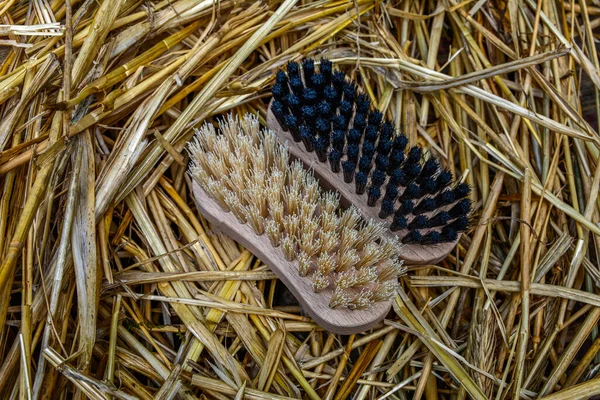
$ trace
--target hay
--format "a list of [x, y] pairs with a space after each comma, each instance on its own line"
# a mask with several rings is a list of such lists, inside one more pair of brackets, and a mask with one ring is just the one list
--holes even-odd
[[[25, 399], [74, 398], [109, 399], [292, 398], [365, 399], [508, 398], [585, 398], [600, 394], [598, 321], [600, 317], [599, 221], [600, 151], [600, 62], [595, 44], [599, 34], [600, 9], [585, 2], [531, 1], [451, 1], [257, 2], [176, 0], [30, 1], [0, 0], [0, 321], [0, 397]], [[344, 338], [326, 333], [305, 316], [272, 273], [253, 256], [230, 239], [212, 231], [192, 203], [185, 148], [196, 127], [227, 111], [258, 113], [263, 122], [275, 69], [302, 57], [327, 57], [358, 80], [376, 105], [417, 143], [421, 144], [472, 187], [473, 225], [454, 252], [438, 265], [410, 269], [387, 319], [372, 331]]]

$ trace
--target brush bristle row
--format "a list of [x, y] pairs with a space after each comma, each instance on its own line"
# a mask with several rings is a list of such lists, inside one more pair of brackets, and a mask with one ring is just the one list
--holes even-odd
[[[396, 136], [394, 126], [380, 111], [373, 109], [368, 96], [357, 91], [357, 85], [348, 79], [342, 71], [333, 71], [331, 62], [323, 59], [317, 69], [314, 60], [305, 59], [301, 65], [290, 61], [287, 66], [287, 74], [279, 72], [272, 93], [271, 111], [284, 131], [289, 131], [296, 142], [303, 142], [307, 151], [316, 153], [320, 162], [327, 163], [334, 173], [342, 172], [343, 183], [351, 184], [356, 194], [365, 196], [369, 207], [378, 207], [378, 216], [389, 223], [390, 229], [400, 236], [402, 243], [431, 245], [456, 240], [458, 233], [469, 228], [464, 222], [470, 211], [469, 186], [465, 184], [452, 184], [452, 173], [442, 169], [438, 161], [432, 158], [426, 160], [420, 147], [416, 146], [407, 149], [408, 139], [402, 134]], [[288, 95], [308, 88], [315, 91], [317, 95], [315, 100]], [[415, 201], [411, 211], [406, 211], [405, 200]], [[317, 88], [314, 83], [316, 76], [319, 83]]]
[[[273, 247], [280, 249], [287, 260], [297, 264], [299, 276], [309, 278], [315, 291], [332, 290], [331, 307], [368, 308], [376, 302], [386, 300], [394, 295], [398, 276], [402, 271], [402, 263], [397, 260], [399, 241], [383, 237], [384, 227], [381, 223], [365, 222], [354, 207], [344, 211], [339, 206], [339, 196], [331, 192], [322, 192], [316, 179], [298, 161], [288, 164], [288, 149], [278, 143], [273, 132], [260, 130], [258, 118], [248, 115], [240, 121], [231, 117], [220, 123], [221, 135], [210, 125], [203, 126], [190, 146], [191, 164], [190, 173], [198, 183], [224, 210], [232, 212], [241, 223], [248, 224], [257, 235], [266, 235]], [[302, 73], [312, 73], [313, 81], [317, 75], [310, 63], [302, 64]], [[322, 73], [324, 78], [332, 79], [332, 73]], [[280, 159], [287, 160], [283, 167]], [[279, 74], [277, 80], [284, 79]]]

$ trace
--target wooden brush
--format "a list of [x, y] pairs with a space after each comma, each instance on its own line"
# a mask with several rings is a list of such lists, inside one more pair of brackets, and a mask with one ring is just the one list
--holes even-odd
[[310, 316], [320, 325], [329, 331], [342, 334], [358, 333], [370, 328], [383, 319], [388, 312], [398, 284], [398, 276], [404, 270], [397, 256], [401, 245], [396, 237], [385, 237], [385, 227], [381, 223], [363, 219], [355, 207], [343, 210], [339, 204], [339, 194], [332, 192], [323, 192], [314, 176], [298, 161], [291, 163], [287, 148], [279, 143], [273, 131], [260, 131], [258, 118], [247, 114], [241, 121], [230, 116], [219, 124], [219, 132], [210, 123], [203, 126], [189, 146], [191, 158], [190, 174], [193, 179], [193, 192], [199, 209], [212, 225], [243, 245], [270, 267], [287, 286]]
[[461, 232], [468, 228], [471, 208], [469, 185], [462, 183], [454, 183], [450, 171], [442, 169], [438, 161], [433, 158], [425, 159], [421, 148], [417, 146], [407, 149], [408, 141], [405, 135], [395, 135], [394, 125], [379, 111], [372, 108], [368, 96], [358, 92], [356, 83], [350, 81], [342, 71], [334, 71], [330, 61], [322, 59], [317, 72], [314, 60], [306, 59], [301, 64], [289, 62], [286, 71], [278, 71], [272, 90], [273, 97], [268, 109], [267, 126], [277, 134], [280, 141], [289, 143], [290, 155], [311, 168], [323, 187], [340, 192], [343, 207], [355, 206], [364, 217], [376, 219], [384, 223], [388, 237], [398, 237], [404, 245], [401, 250], [401, 258], [409, 264], [431, 264], [440, 261], [456, 246]]

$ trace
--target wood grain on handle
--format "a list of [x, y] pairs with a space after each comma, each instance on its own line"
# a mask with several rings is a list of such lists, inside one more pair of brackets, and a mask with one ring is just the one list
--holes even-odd
[[[372, 207], [367, 204], [367, 195], [356, 195], [353, 183], [349, 184], [344, 182], [342, 173], [335, 173], [331, 171], [329, 164], [320, 162], [315, 152], [306, 151], [302, 142], [295, 142], [290, 132], [284, 131], [271, 111], [271, 104], [269, 104], [267, 115], [267, 127], [275, 132], [280, 142], [288, 147], [291, 157], [300, 160], [305, 166], [313, 171], [321, 186], [326, 190], [330, 190], [340, 193], [340, 204], [346, 208], [353, 204], [367, 218], [371, 218], [377, 221], [384, 222], [387, 228], [386, 233], [390, 236], [396, 236], [403, 237], [409, 230], [401, 230], [396, 233], [389, 230], [392, 216], [388, 217], [385, 221], [378, 217], [379, 206]], [[432, 245], [410, 244], [401, 246], [400, 256], [407, 265], [423, 265], [434, 264], [445, 258], [457, 244], [460, 238], [460, 233], [454, 242], [446, 242]]]
[[224, 233], [244, 246], [269, 267], [284, 283], [293, 294], [313, 320], [329, 332], [340, 334], [354, 334], [363, 332], [373, 327], [385, 317], [391, 308], [391, 301], [379, 302], [369, 309], [365, 310], [333, 309], [329, 307], [329, 301], [332, 293], [330, 289], [317, 293], [313, 291], [309, 278], [299, 276], [297, 262], [287, 261], [279, 248], [273, 248], [266, 235], [257, 235], [247, 224], [241, 224], [233, 214], [225, 211], [205, 192], [197, 182], [193, 182], [193, 192], [198, 209], [214, 228]]

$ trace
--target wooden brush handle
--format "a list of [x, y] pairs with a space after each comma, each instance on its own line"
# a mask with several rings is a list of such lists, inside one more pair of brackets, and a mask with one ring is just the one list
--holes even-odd
[[[295, 142], [290, 132], [284, 131], [271, 111], [270, 103], [267, 114], [267, 127], [276, 133], [281, 144], [287, 144], [291, 158], [300, 160], [307, 168], [312, 169], [321, 186], [326, 190], [330, 190], [339, 193], [341, 205], [346, 208], [353, 204], [362, 213], [363, 217], [369, 218], [385, 223], [387, 235], [403, 237], [409, 230], [401, 230], [396, 233], [388, 229], [391, 223], [391, 216], [384, 220], [378, 217], [380, 199], [374, 208], [368, 205], [366, 195], [356, 195], [353, 183], [349, 184], [344, 182], [342, 173], [334, 173], [329, 167], [328, 163], [320, 162], [315, 152], [307, 152], [302, 142]], [[400, 256], [408, 265], [424, 265], [435, 264], [445, 258], [457, 244], [460, 237], [460, 233], [454, 242], [446, 242], [432, 245], [410, 244], [402, 246]]]
[[299, 276], [298, 271], [297, 261], [290, 262], [286, 260], [280, 248], [273, 248], [266, 235], [257, 235], [247, 224], [241, 224], [231, 212], [224, 211], [201, 187], [197, 182], [193, 182], [193, 192], [198, 209], [214, 228], [224, 233], [244, 246], [269, 267], [285, 284], [313, 320], [329, 332], [340, 334], [355, 334], [363, 332], [373, 327], [385, 317], [391, 308], [391, 301], [379, 302], [369, 309], [365, 310], [333, 309], [329, 307], [329, 301], [332, 293], [330, 289], [317, 293], [313, 291], [309, 278]]

